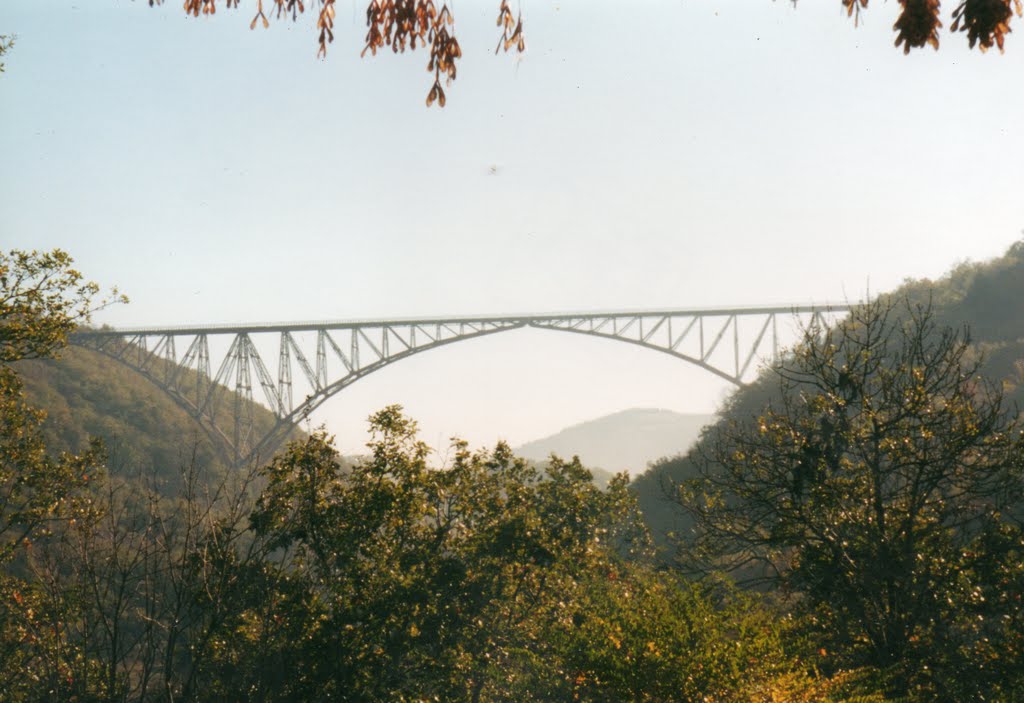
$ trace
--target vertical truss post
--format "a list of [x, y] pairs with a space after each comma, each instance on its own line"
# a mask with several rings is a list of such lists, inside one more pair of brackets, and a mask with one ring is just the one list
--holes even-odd
[[734, 350], [735, 372], [736, 381], [740, 381], [740, 355], [739, 346], [738, 323], [738, 316], [734, 315], [732, 319], [733, 321], [733, 338]]
[[775, 313], [771, 313], [772, 337], [772, 346], [773, 350], [772, 361], [773, 365], [778, 363], [779, 357], [779, 351], [777, 327], [777, 317]]
[[317, 340], [316, 374], [317, 384], [318, 388], [324, 388], [327, 384], [326, 337], [327, 331], [322, 329], [318, 331]]
[[204, 388], [204, 384], [208, 386], [212, 379], [211, 375], [209, 351], [208, 337], [204, 334], [199, 334], [198, 339], [196, 362], [196, 408], [201, 407], [208, 389]]
[[279, 372], [278, 377], [278, 405], [281, 417], [290, 414], [293, 408], [292, 376], [289, 333], [285, 331], [280, 336]]
[[240, 335], [236, 353], [237, 357], [234, 402], [234, 440], [235, 462], [239, 461], [246, 455], [252, 428], [252, 392], [250, 368], [250, 356], [249, 349], [244, 336]]
[[773, 315], [769, 315], [764, 321], [756, 338], [751, 346], [744, 363], [737, 375], [737, 379], [741, 381], [747, 370], [750, 366], [760, 348], [764, 337], [766, 333], [773, 321]]
[[176, 390], [180, 393], [180, 387], [179, 380], [182, 376], [192, 365], [195, 361], [199, 339], [197, 335], [188, 347], [180, 363], [176, 367], [168, 382], [168, 387]]
[[168, 334], [165, 339], [164, 350], [165, 361], [169, 362], [164, 364], [164, 384], [169, 385], [175, 373], [177, 366], [177, 360], [175, 342], [175, 338], [172, 334]]
[[147, 338], [144, 334], [137, 337], [137, 347], [136, 345], [137, 360], [136, 364], [140, 368], [144, 366], [148, 358], [148, 353]]
[[240, 347], [242, 346], [241, 335], [236, 335], [232, 342], [227, 354], [220, 364], [216, 377], [211, 380], [203, 402], [200, 406], [199, 415], [206, 413], [212, 425], [216, 426], [215, 420], [218, 409], [217, 399], [219, 395], [218, 391], [227, 387], [232, 373], [237, 367], [240, 356]]

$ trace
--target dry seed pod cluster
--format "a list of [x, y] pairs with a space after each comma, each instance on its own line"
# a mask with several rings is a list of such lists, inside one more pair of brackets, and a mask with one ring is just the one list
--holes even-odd
[[379, 48], [390, 46], [394, 53], [404, 52], [407, 46], [414, 51], [419, 46], [429, 46], [430, 54], [427, 69], [434, 74], [434, 82], [427, 96], [426, 103], [429, 108], [435, 101], [443, 108], [446, 103], [446, 96], [441, 83], [441, 74], [445, 76], [447, 85], [454, 80], [457, 74], [455, 61], [462, 56], [459, 44], [453, 33], [454, 17], [446, 2], [442, 2], [439, 11], [432, 0], [371, 0], [366, 12], [368, 29], [363, 56], [369, 51], [374, 56]]
[[435, 73], [435, 80], [426, 100], [426, 104], [429, 108], [436, 99], [440, 107], [444, 107], [446, 103], [446, 97], [440, 82], [440, 77], [442, 73], [446, 75], [446, 81], [449, 85], [456, 77], [456, 71], [455, 60], [461, 58], [461, 50], [455, 37], [449, 33], [448, 28], [454, 24], [454, 20], [446, 4], [439, 13], [429, 34], [430, 42], [430, 58], [427, 69]]
[[290, 14], [293, 21], [297, 19], [297, 14], [304, 12], [304, 3], [300, 0], [272, 0], [276, 6], [276, 17], [281, 19], [282, 15], [286, 16]]
[[1009, 23], [1014, 12], [1020, 17], [1022, 13], [1021, 0], [1012, 0], [1013, 7], [1011, 11], [1011, 0], [964, 0], [953, 12], [954, 21], [951, 30], [967, 32], [971, 49], [977, 44], [983, 53], [995, 44], [1003, 52], [1005, 34], [1010, 33]]
[[415, 51], [417, 44], [424, 45], [428, 42], [431, 30], [435, 28], [438, 18], [438, 12], [431, 0], [372, 0], [366, 11], [368, 30], [363, 56], [369, 50], [374, 56], [378, 48], [391, 45], [393, 52], [404, 52], [407, 45]]
[[939, 43], [938, 31], [942, 24], [939, 18], [940, 8], [939, 0], [900, 0], [901, 13], [893, 27], [897, 31], [896, 46], [903, 45], [904, 53], [909, 53], [911, 48], [918, 48], [929, 45], [937, 50]]
[[269, 28], [269, 21], [263, 10], [262, 0], [257, 0], [257, 11], [250, 24], [250, 30], [255, 29], [258, 22], [262, 22], [264, 28]]
[[[185, 12], [193, 16], [197, 16], [201, 13], [205, 15], [216, 13], [216, 4], [215, 0], [185, 0], [184, 5]], [[152, 0], [150, 4], [152, 5]]]
[[861, 10], [867, 7], [868, 0], [842, 0], [842, 3], [846, 10], [848, 17], [853, 17], [855, 25], [856, 27], [859, 23], [859, 16]]
[[[320, 9], [320, 13], [317, 22], [317, 28], [320, 30], [318, 40], [319, 41], [318, 58], [324, 58], [326, 55], [328, 43], [333, 42], [333, 24], [335, 13], [334, 0], [324, 0]], [[300, 12], [304, 8], [299, 2]]]
[[523, 35], [521, 13], [514, 22], [511, 10], [508, 4], [507, 0], [502, 0], [497, 21], [497, 26], [501, 27], [503, 32], [495, 51], [496, 55], [503, 47], [505, 52], [514, 46], [519, 54], [525, 51], [525, 40]]
[[[976, 45], [984, 52], [996, 45], [1001, 52], [1004, 48], [1005, 36], [1011, 31], [1010, 22], [1014, 14], [1022, 16], [1022, 0], [963, 0], [951, 13], [953, 21], [950, 28], [952, 32], [967, 32], [969, 45], [973, 49]], [[910, 49], [928, 46], [939, 49], [939, 30], [943, 25], [940, 18], [940, 0], [899, 0], [900, 13], [893, 27], [897, 34], [895, 45], [903, 47], [904, 53], [909, 53]], [[869, 0], [841, 0], [848, 14], [854, 17], [856, 23], [861, 10], [867, 7]]]
[[[395, 53], [429, 47], [428, 71], [434, 74], [434, 80], [426, 100], [427, 107], [437, 103], [441, 108], [446, 105], [446, 97], [442, 83], [442, 74], [447, 86], [457, 77], [456, 62], [463, 54], [454, 33], [454, 15], [445, 0], [438, 0], [440, 7], [432, 0], [370, 0], [366, 12], [368, 30], [362, 55], [376, 55], [377, 50], [387, 46]], [[254, 30], [259, 23], [266, 29], [270, 23], [264, 8], [265, 1], [277, 19], [290, 17], [293, 21], [306, 11], [307, 3], [318, 10], [317, 25], [319, 46], [317, 55], [320, 59], [326, 56], [328, 44], [332, 43], [336, 0], [255, 0], [256, 10], [249, 27]], [[508, 0], [502, 0], [499, 10], [498, 26], [503, 29], [498, 48], [507, 51], [513, 47], [519, 52], [526, 51], [521, 14], [514, 22]], [[209, 15], [216, 13], [218, 0], [184, 0], [184, 10], [190, 16]], [[240, 0], [221, 0], [227, 8], [238, 7]], [[165, 0], [148, 0], [149, 6], [162, 5]]]
[[[427, 69], [434, 74], [434, 81], [426, 100], [428, 106], [436, 102], [443, 107], [447, 100], [440, 80], [443, 73], [448, 85], [456, 76], [456, 60], [461, 58], [461, 50], [454, 34], [454, 19], [450, 9], [444, 0], [438, 10], [433, 0], [371, 0], [366, 11], [368, 29], [363, 56], [368, 51], [374, 56], [379, 48], [390, 46], [395, 53], [429, 46], [430, 54]], [[1022, 0], [961, 0], [952, 13], [951, 32], [966, 32], [970, 48], [977, 46], [984, 52], [996, 45], [1002, 52], [1013, 15], [1023, 16]], [[940, 0], [899, 0], [899, 15], [893, 27], [896, 34], [895, 45], [908, 53], [913, 48], [928, 46], [939, 49], [939, 30], [942, 26]], [[277, 18], [290, 16], [294, 20], [305, 11], [307, 3], [318, 7], [318, 57], [325, 57], [328, 44], [332, 42], [336, 0], [265, 0], [274, 6]], [[526, 51], [521, 14], [514, 17], [508, 0], [501, 0], [497, 25], [502, 31], [495, 51]], [[214, 14], [219, 0], [184, 0], [185, 13], [193, 16]], [[840, 0], [847, 14], [859, 25], [860, 12], [867, 9], [870, 0]], [[263, 0], [256, 0], [256, 13], [250, 25], [253, 30], [259, 22], [266, 28], [270, 24], [263, 8]], [[241, 0], [222, 0], [227, 8], [237, 7]], [[163, 4], [163, 0], [147, 0], [150, 6]]]

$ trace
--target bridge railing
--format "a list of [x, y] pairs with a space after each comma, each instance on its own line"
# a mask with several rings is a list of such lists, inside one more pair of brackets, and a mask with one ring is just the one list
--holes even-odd
[[[332, 396], [363, 377], [411, 355], [459, 341], [529, 327], [604, 338], [638, 345], [682, 359], [739, 386], [756, 374], [759, 364], [772, 360], [797, 336], [792, 329], [780, 332], [780, 326], [811, 327], [825, 325], [850, 309], [850, 304], [829, 304], [515, 315], [412, 318], [248, 324], [194, 325], [81, 330], [72, 336], [72, 343], [99, 351], [135, 369], [164, 390], [199, 422], [235, 461], [245, 461], [259, 455], [266, 456], [305, 417]], [[254, 394], [270, 412], [273, 420], [259, 423], [253, 413]]]

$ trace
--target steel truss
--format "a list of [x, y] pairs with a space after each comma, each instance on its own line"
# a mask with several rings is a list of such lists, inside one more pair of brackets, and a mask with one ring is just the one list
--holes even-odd
[[[72, 334], [71, 343], [100, 352], [132, 367], [167, 393], [188, 412], [237, 464], [268, 457], [304, 418], [335, 394], [364, 376], [414, 354], [455, 342], [516, 329], [533, 328], [575, 333], [632, 343], [677, 357], [741, 387], [755, 374], [758, 362], [777, 359], [783, 339], [793, 335], [779, 335], [779, 322], [796, 323], [805, 328], [823, 325], [851, 308], [847, 304], [832, 305], [590, 313], [370, 321], [84, 330]], [[273, 427], [257, 430], [252, 408], [254, 380], [275, 419]], [[229, 343], [215, 374], [211, 373], [211, 339]], [[276, 377], [264, 359], [270, 344], [279, 351]], [[296, 404], [293, 392], [295, 377], [308, 393]], [[233, 413], [228, 422], [218, 421], [227, 411]], [[253, 338], [260, 340], [261, 354]], [[177, 349], [186, 349], [179, 359]]]

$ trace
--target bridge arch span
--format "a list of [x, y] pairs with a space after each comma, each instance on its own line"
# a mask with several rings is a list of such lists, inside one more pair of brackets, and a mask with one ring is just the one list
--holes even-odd
[[[849, 305], [817, 305], [566, 314], [243, 325], [189, 326], [157, 328], [82, 330], [71, 336], [72, 343], [104, 354], [136, 370], [159, 387], [192, 416], [236, 464], [268, 457], [303, 419], [329, 399], [362, 378], [413, 355], [459, 342], [523, 328], [550, 330], [626, 342], [676, 357], [740, 387], [756, 373], [758, 361], [778, 357], [781, 338], [777, 323], [781, 317], [799, 318], [804, 325], [824, 324], [849, 309]], [[274, 422], [256, 422], [250, 402], [258, 386]], [[253, 338], [277, 348], [277, 372], [274, 376]], [[210, 352], [210, 338], [230, 342], [213, 374]], [[225, 429], [224, 413], [231, 413]], [[303, 398], [295, 403], [296, 389]], [[179, 358], [177, 348], [187, 349]]]

